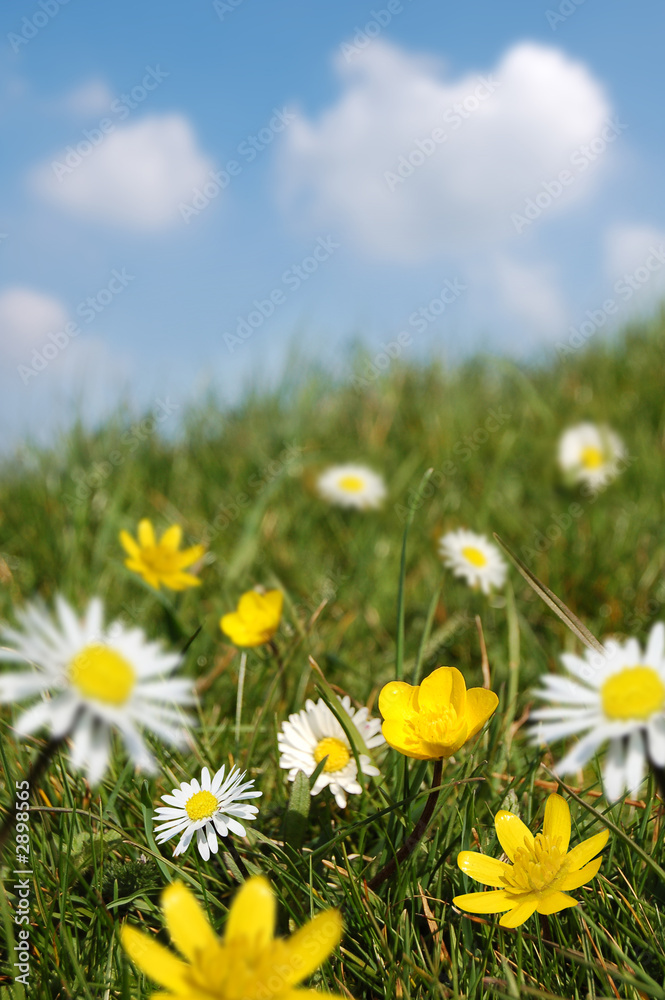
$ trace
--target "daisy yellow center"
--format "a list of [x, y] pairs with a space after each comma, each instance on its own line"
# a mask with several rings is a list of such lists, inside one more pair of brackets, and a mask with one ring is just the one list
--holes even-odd
[[314, 758], [317, 764], [327, 757], [324, 767], [324, 772], [335, 772], [344, 768], [350, 760], [350, 753], [349, 749], [340, 739], [333, 737], [326, 737], [319, 742], [314, 750]]
[[197, 821], [211, 817], [217, 811], [219, 804], [216, 796], [207, 790], [200, 790], [190, 797], [187, 802], [185, 807], [190, 820]]
[[487, 557], [478, 548], [471, 546], [467, 546], [462, 549], [462, 556], [472, 565], [477, 568], [481, 568], [487, 565]]
[[341, 489], [347, 492], [355, 493], [360, 492], [364, 486], [364, 480], [358, 476], [350, 475], [342, 477], [339, 481], [339, 485]]
[[620, 671], [609, 678], [602, 687], [601, 692], [602, 705], [606, 716], [614, 720], [627, 720], [632, 719], [645, 720], [665, 708], [665, 683], [657, 671], [647, 666], [637, 665]]
[[83, 649], [74, 657], [69, 666], [69, 680], [83, 696], [114, 706], [121, 706], [127, 702], [136, 683], [136, 675], [132, 666], [118, 652], [99, 644], [94, 644]]
[[561, 849], [560, 837], [552, 838], [541, 833], [535, 837], [533, 846], [525, 844], [524, 848], [518, 848], [515, 852], [513, 864], [508, 872], [500, 878], [507, 892], [518, 894], [529, 892], [540, 892], [555, 888], [567, 873], [566, 855]]
[[581, 461], [582, 465], [588, 469], [596, 469], [600, 467], [604, 464], [604, 457], [603, 453], [599, 448], [592, 446], [587, 446], [582, 450]]

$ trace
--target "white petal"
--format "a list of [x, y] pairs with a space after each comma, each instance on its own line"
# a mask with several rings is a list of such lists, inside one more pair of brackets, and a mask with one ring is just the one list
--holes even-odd
[[243, 837], [247, 834], [244, 826], [235, 819], [231, 818], [228, 818], [228, 826], [229, 830], [238, 836]]
[[661, 622], [657, 622], [652, 628], [649, 637], [645, 654], [645, 663], [657, 669], [662, 665], [665, 648], [665, 625]]
[[208, 823], [206, 828], [207, 834], [207, 842], [211, 852], [215, 855], [218, 851], [218, 842], [216, 833], [213, 824]]
[[180, 855], [186, 851], [190, 844], [194, 833], [194, 829], [191, 825], [184, 833], [175, 850], [174, 851], [174, 856]]
[[566, 774], [580, 770], [594, 755], [597, 750], [608, 737], [603, 727], [599, 727], [588, 734], [575, 745], [563, 759], [556, 764], [555, 771], [559, 774]]
[[210, 854], [210, 850], [205, 833], [205, 829], [201, 828], [197, 832], [197, 847], [201, 856], [205, 861], [209, 860]]
[[611, 741], [605, 761], [603, 773], [603, 781], [606, 798], [611, 802], [618, 800], [622, 795], [626, 786], [624, 741], [620, 739]]
[[27, 670], [22, 672], [0, 674], [0, 703], [7, 703], [16, 702], [44, 691], [50, 687], [53, 680], [45, 674]]
[[661, 715], [651, 718], [647, 724], [649, 754], [652, 762], [658, 767], [665, 767], [665, 716]]
[[635, 730], [629, 737], [625, 768], [626, 782], [626, 786], [628, 794], [632, 794], [638, 790], [644, 778], [646, 767], [645, 749], [643, 736], [641, 732]]

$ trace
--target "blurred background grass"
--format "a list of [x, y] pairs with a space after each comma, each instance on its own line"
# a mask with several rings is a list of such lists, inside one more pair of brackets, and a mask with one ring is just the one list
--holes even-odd
[[[231, 412], [210, 399], [181, 415], [177, 434], [165, 438], [153, 416], [136, 421], [120, 413], [94, 432], [77, 426], [51, 450], [26, 449], [3, 464], [0, 476], [0, 619], [12, 622], [12, 607], [38, 595], [50, 603], [57, 592], [81, 608], [94, 593], [104, 597], [109, 615], [172, 643], [204, 626], [188, 653], [185, 671], [198, 681], [202, 722], [193, 754], [182, 757], [156, 748], [167, 775], [143, 784], [120, 755], [99, 796], [57, 764], [44, 784], [42, 805], [84, 809], [84, 814], [42, 812], [32, 817], [37, 892], [35, 997], [147, 997], [118, 949], [114, 923], [125, 914], [159, 928], [158, 888], [177, 871], [201, 889], [218, 928], [234, 882], [218, 861], [203, 865], [193, 851], [173, 865], [168, 844], [159, 871], [149, 837], [151, 803], [204, 763], [215, 768], [231, 758], [250, 770], [264, 792], [260, 814], [241, 852], [278, 885], [284, 932], [287, 912], [299, 925], [316, 899], [344, 904], [347, 928], [342, 952], [323, 973], [327, 985], [359, 997], [665, 996], [662, 884], [622, 839], [613, 838], [599, 883], [578, 893], [586, 907], [527, 925], [516, 934], [453, 913], [449, 900], [466, 882], [454, 864], [457, 850], [477, 844], [497, 854], [491, 816], [502, 806], [542, 819], [548, 753], [527, 747], [523, 728], [534, 682], [575, 641], [513, 571], [507, 592], [487, 599], [443, 571], [436, 551], [439, 535], [458, 526], [501, 536], [598, 636], [634, 634], [643, 639], [665, 604], [663, 506], [665, 495], [665, 318], [662, 314], [610, 342], [595, 343], [550, 365], [530, 367], [495, 358], [477, 358], [457, 368], [392, 366], [379, 378], [367, 379], [367, 359], [358, 356], [355, 384], [333, 384], [324, 371], [296, 372], [273, 394], [253, 394]], [[315, 691], [306, 656], [314, 656], [331, 682], [370, 706], [394, 671], [400, 553], [405, 519], [414, 509], [405, 570], [405, 677], [411, 676], [431, 612], [420, 668], [423, 675], [444, 662], [463, 669], [469, 687], [483, 683], [476, 615], [481, 619], [493, 681], [502, 703], [484, 740], [444, 771], [444, 781], [464, 780], [447, 790], [430, 834], [394, 886], [367, 901], [361, 883], [330, 867], [372, 871], [421, 809], [423, 797], [396, 808], [404, 793], [402, 760], [386, 754], [386, 781], [339, 812], [325, 794], [313, 801], [303, 850], [281, 846], [289, 791], [276, 764], [276, 728]], [[200, 587], [175, 597], [178, 627], [155, 595], [125, 569], [117, 532], [135, 529], [141, 517], [150, 517], [158, 530], [178, 521], [189, 543], [207, 543]], [[266, 650], [250, 654], [240, 745], [234, 745], [233, 722], [239, 656], [223, 639], [217, 622], [255, 583], [283, 588], [287, 599], [278, 643], [287, 683], [276, 685], [275, 660]], [[618, 480], [596, 495], [564, 486], [555, 459], [561, 430], [583, 419], [610, 424], [624, 440], [630, 457]], [[328, 507], [314, 493], [316, 474], [336, 461], [361, 461], [385, 476], [390, 494], [381, 512], [347, 512]], [[645, 807], [616, 807], [608, 813], [656, 859], [664, 862], [662, 811], [645, 785]], [[4, 709], [2, 745], [8, 788], [35, 751], [13, 740], [10, 709]], [[594, 815], [571, 803], [578, 837], [596, 831]], [[421, 498], [417, 487], [428, 468], [435, 470]], [[593, 768], [584, 778], [592, 793], [600, 788]], [[21, 988], [5, 985], [0, 995], [21, 997]], [[391, 805], [388, 815], [372, 820], [372, 812]], [[510, 683], [520, 691], [515, 705], [509, 698]], [[411, 775], [413, 796], [424, 777]]]

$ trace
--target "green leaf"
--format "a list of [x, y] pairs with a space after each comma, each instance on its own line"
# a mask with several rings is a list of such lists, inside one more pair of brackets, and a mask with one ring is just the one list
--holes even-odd
[[304, 840], [306, 831], [310, 808], [310, 780], [304, 772], [298, 771], [294, 780], [284, 822], [284, 841], [295, 850], [299, 850]]

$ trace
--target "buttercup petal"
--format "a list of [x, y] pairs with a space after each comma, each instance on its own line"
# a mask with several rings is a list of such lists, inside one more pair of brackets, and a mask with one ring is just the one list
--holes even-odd
[[197, 950], [213, 948], [218, 944], [217, 938], [194, 894], [181, 882], [175, 882], [165, 889], [162, 896], [162, 908], [172, 941], [184, 957], [192, 961]]
[[399, 681], [391, 681], [383, 687], [380, 693], [378, 703], [379, 711], [385, 720], [394, 719], [398, 720], [418, 710], [418, 695], [419, 689], [407, 683]]
[[566, 859], [568, 863], [570, 871], [576, 871], [582, 868], [604, 848], [609, 838], [609, 831], [606, 829], [601, 832], [583, 841], [569, 852]]
[[498, 696], [492, 691], [482, 688], [471, 688], [466, 693], [466, 708], [465, 712], [468, 728], [466, 739], [469, 739], [477, 734], [497, 708], [499, 701]]
[[253, 876], [244, 883], [234, 898], [229, 912], [224, 939], [224, 944], [232, 944], [237, 940], [250, 940], [257, 951], [267, 946], [274, 937], [276, 918], [276, 900], [268, 880], [261, 876]]
[[558, 912], [564, 909], [578, 905], [578, 901], [561, 891], [553, 891], [538, 903], [537, 910], [539, 914], [548, 915]]
[[388, 745], [405, 755], [415, 759], [426, 760], [435, 759], [442, 755], [437, 748], [417, 738], [411, 729], [407, 730], [403, 721], [399, 719], [388, 719], [382, 723], [382, 733]]
[[543, 827], [543, 834], [552, 838], [561, 838], [561, 849], [563, 853], [567, 853], [570, 840], [571, 828], [570, 810], [567, 801], [561, 796], [555, 793], [549, 796], [546, 805]]
[[290, 969], [285, 973], [280, 964], [280, 974], [284, 975], [288, 985], [295, 985], [311, 975], [328, 957], [341, 940], [343, 925], [340, 912], [335, 909], [330, 909], [317, 915], [286, 941], [286, 960]]
[[138, 529], [138, 535], [139, 545], [143, 548], [149, 548], [154, 547], [156, 543], [153, 525], [149, 519], [143, 519], [139, 522]]
[[561, 889], [568, 891], [576, 889], [584, 885], [593, 879], [600, 869], [603, 860], [602, 856], [597, 858], [580, 868], [568, 874], [561, 884]]
[[419, 694], [419, 703], [420, 707], [432, 712], [440, 711], [442, 707], [452, 704], [459, 716], [463, 715], [466, 703], [466, 685], [462, 674], [456, 667], [443, 666], [436, 669], [421, 682]]
[[171, 552], [175, 552], [179, 548], [182, 538], [182, 529], [180, 525], [174, 524], [164, 531], [160, 539], [159, 545]]
[[516, 850], [525, 846], [525, 842], [532, 847], [534, 843], [534, 836], [525, 824], [515, 814], [501, 809], [495, 816], [495, 826], [498, 838], [504, 851], [510, 859], [514, 862]]
[[475, 880], [487, 885], [499, 887], [503, 885], [502, 878], [510, 869], [509, 865], [497, 859], [472, 851], [463, 851], [458, 854], [457, 861], [458, 867], [465, 873]]
[[508, 928], [516, 928], [525, 922], [535, 911], [538, 905], [538, 900], [536, 896], [529, 895], [515, 906], [512, 910], [505, 914], [499, 921], [500, 926]]
[[125, 530], [121, 530], [119, 534], [119, 539], [121, 544], [129, 556], [134, 558], [140, 555], [140, 547], [132, 536]]
[[502, 912], [513, 908], [515, 904], [514, 898], [504, 890], [498, 889], [487, 892], [478, 892], [460, 895], [453, 898], [453, 904], [460, 909], [474, 913], [493, 913]]
[[169, 950], [146, 935], [129, 926], [124, 926], [121, 932], [121, 939], [124, 948], [135, 965], [139, 968], [151, 979], [163, 986], [183, 992], [187, 989], [186, 975], [188, 966], [172, 954]]

